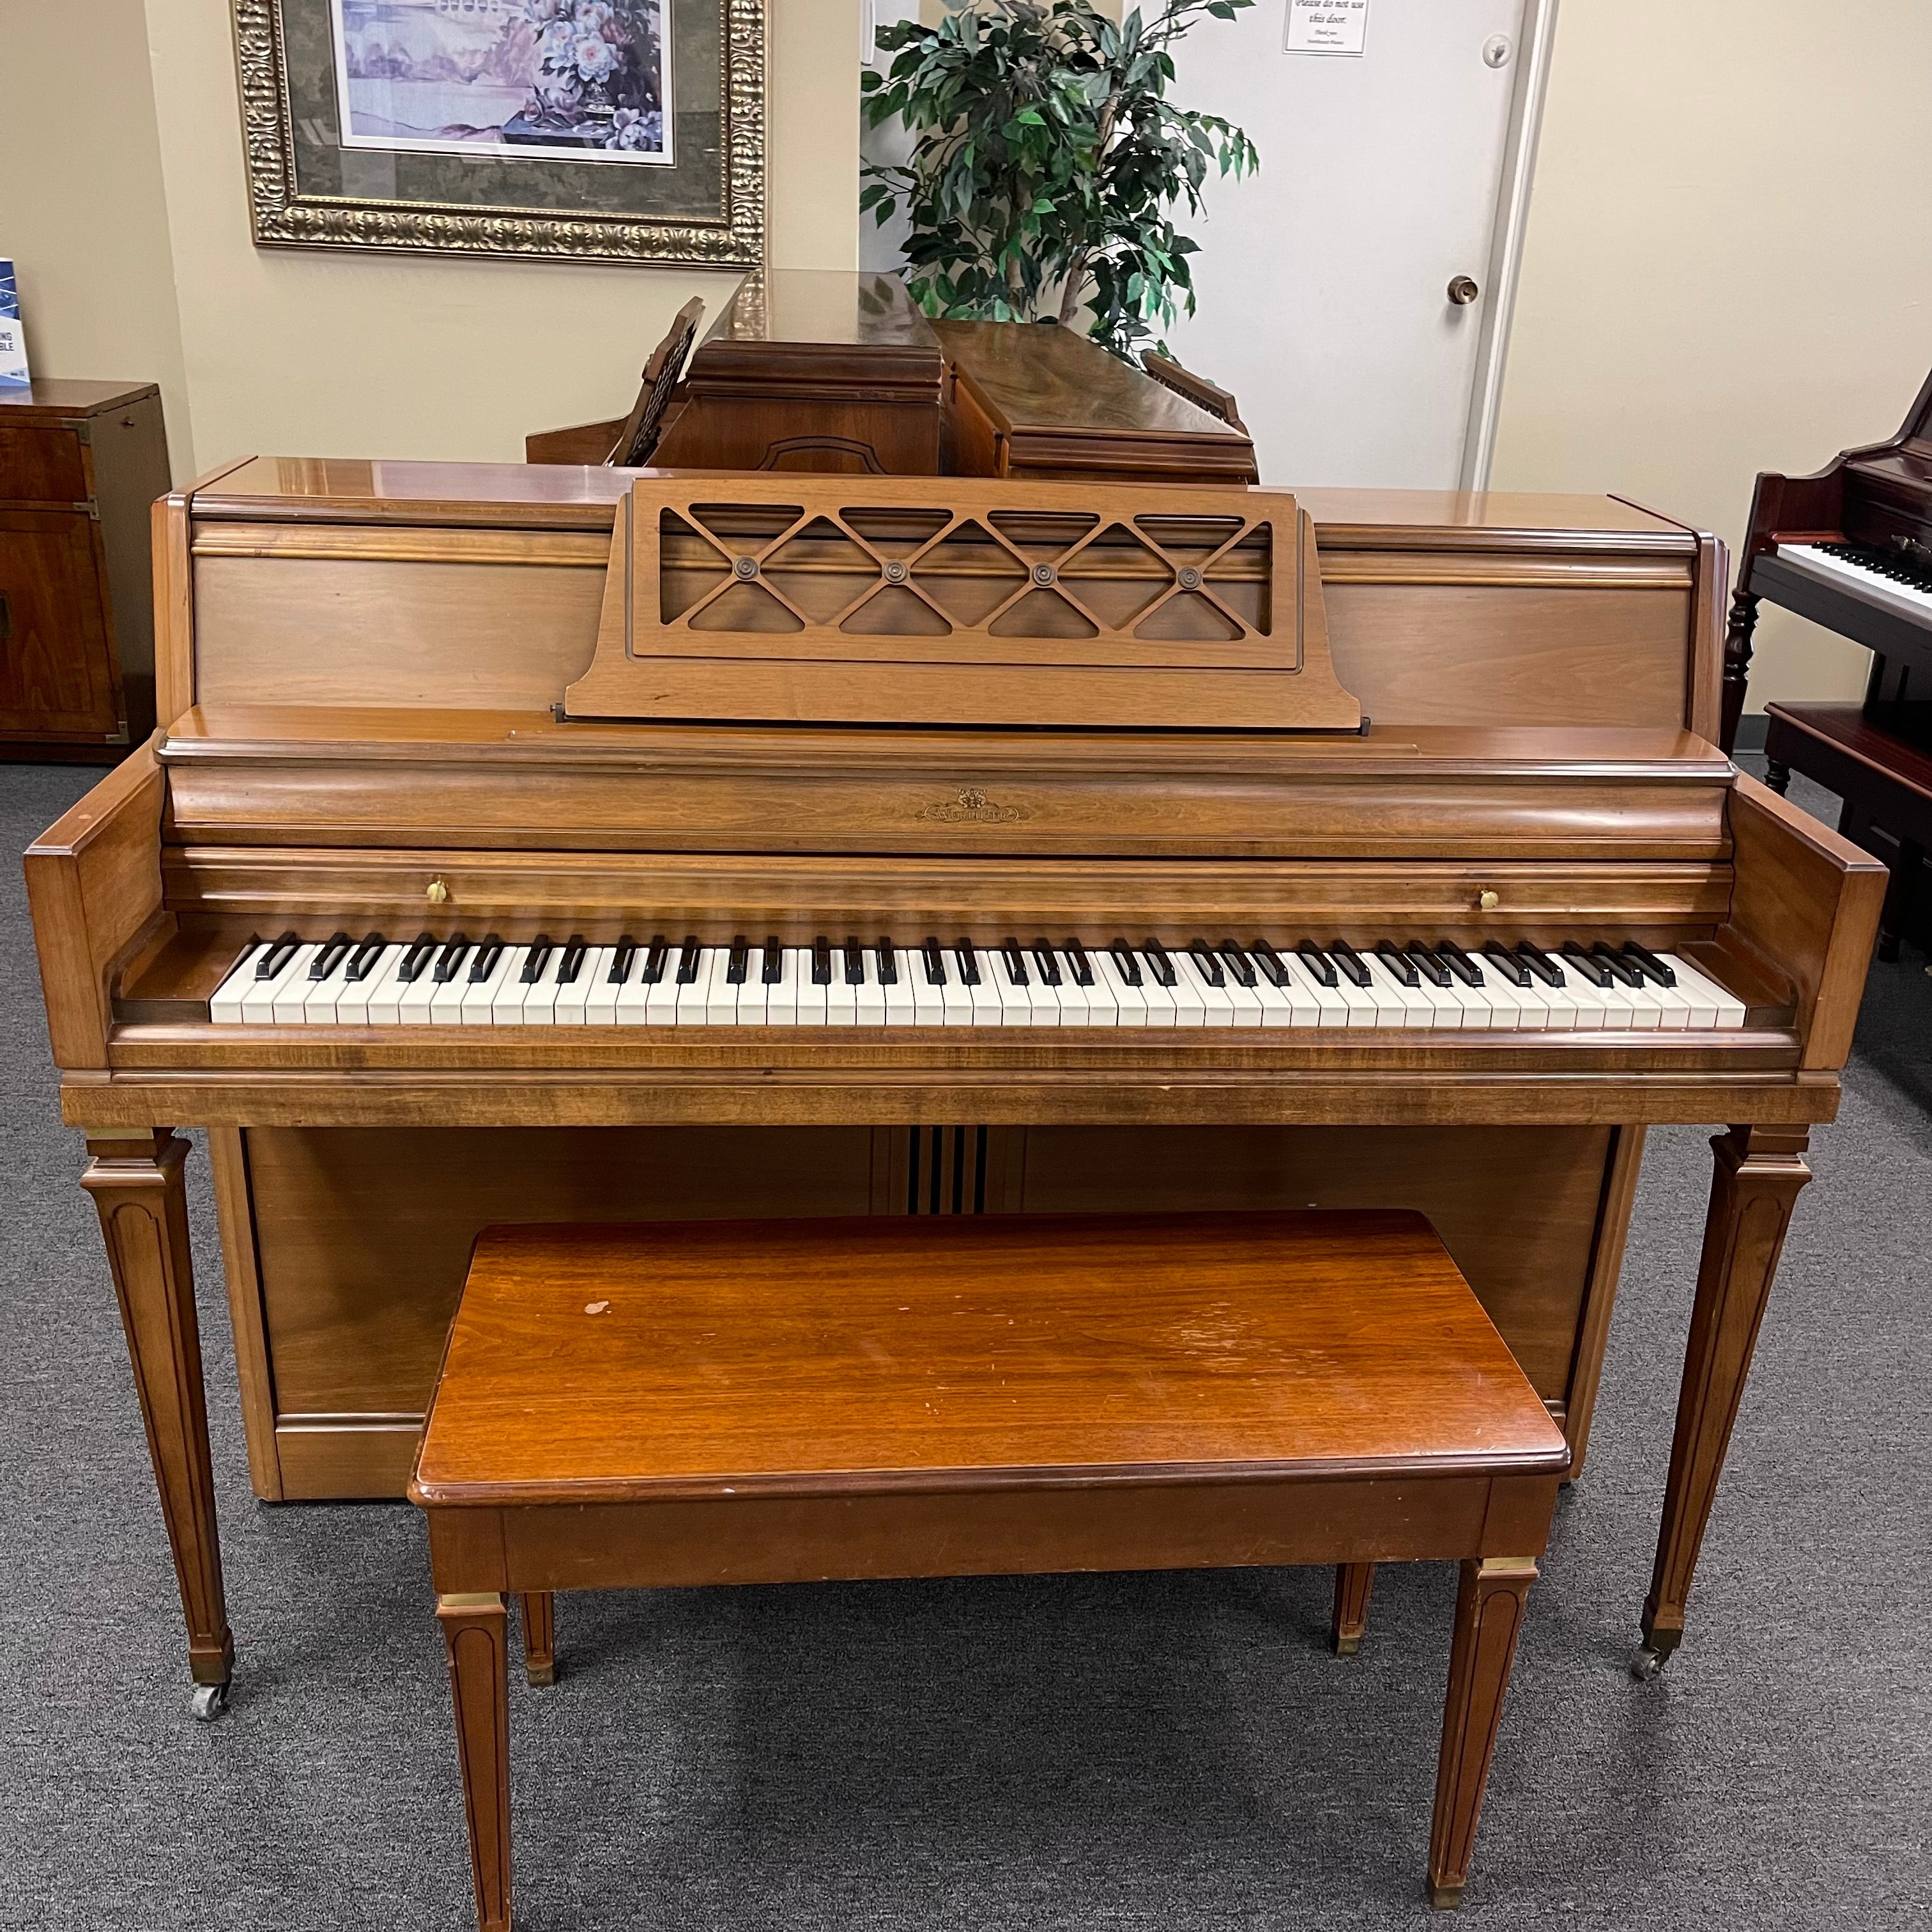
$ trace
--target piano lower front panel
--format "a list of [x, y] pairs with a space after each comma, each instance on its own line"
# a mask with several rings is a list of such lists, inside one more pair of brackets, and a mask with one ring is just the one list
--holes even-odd
[[475, 1235], [491, 1222], [620, 1220], [872, 1213], [1408, 1207], [1429, 1214], [1543, 1398], [1564, 1421], [1580, 1455], [1595, 1384], [1642, 1130], [1600, 1127], [976, 1127], [937, 1128], [257, 1129], [216, 1133], [213, 1147], [255, 1487], [266, 1498], [295, 1500], [400, 1496]]

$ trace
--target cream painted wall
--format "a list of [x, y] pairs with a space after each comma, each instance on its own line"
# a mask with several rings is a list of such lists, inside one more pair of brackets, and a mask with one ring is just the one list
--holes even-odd
[[[1740, 541], [1757, 471], [1805, 473], [1845, 447], [1892, 434], [1932, 361], [1932, 172], [1924, 166], [1924, 131], [1932, 118], [1932, 6], [1924, 0], [1863, 0], [1854, 8], [1820, 9], [1813, 0], [1562, 0], [1492, 477], [1496, 488], [1615, 490]], [[1750, 699], [1857, 698], [1870, 658], [1855, 646], [1767, 605], [1760, 622]]]
[[[46, 374], [158, 376], [165, 385], [178, 479], [248, 452], [517, 460], [528, 430], [613, 416], [629, 404], [643, 358], [692, 293], [722, 302], [738, 277], [682, 271], [255, 248], [250, 239], [230, 0], [76, 0], [72, 7], [5, 6], [0, 22], [0, 250], [20, 259], [36, 365]], [[768, 0], [768, 203], [771, 258], [780, 266], [856, 266], [858, 0]], [[58, 90], [44, 85], [78, 8], [97, 16], [104, 64], [92, 75], [90, 114], [77, 122]]]
[[[74, 0], [62, 7], [8, 5], [0, 26], [0, 255], [16, 260], [32, 365], [38, 376], [160, 382], [176, 477], [193, 474], [194, 458], [182, 340], [172, 268], [142, 0]], [[90, 50], [86, 112], [76, 112], [72, 93], [48, 80], [69, 64], [78, 28]]]

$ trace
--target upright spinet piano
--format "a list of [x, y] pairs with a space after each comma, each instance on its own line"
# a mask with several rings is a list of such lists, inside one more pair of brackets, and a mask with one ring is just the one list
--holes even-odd
[[[628, 634], [781, 572], [732, 519], [728, 476], [679, 540], [720, 582], [671, 595], [611, 533], [629, 478], [604, 470], [256, 459], [214, 474], [158, 508], [161, 730], [28, 853], [28, 885], [65, 1121], [80, 1130], [131, 1349], [205, 1706], [230, 1672], [177, 1126], [208, 1130], [254, 1486], [267, 1499], [400, 1494], [472, 1240], [490, 1222], [725, 1215], [1400, 1204], [1430, 1214], [1582, 1460], [1646, 1127], [1663, 1121], [1723, 1124], [1641, 1663], [1670, 1653], [1814, 1123], [1832, 1118], [1883, 882], [1882, 868], [1737, 771], [1708, 741], [1718, 729], [1723, 553], [1712, 539], [1612, 499], [1308, 492], [1328, 657], [1354, 729], [1027, 728], [573, 718], [567, 707], [602, 651], [650, 688]], [[1199, 585], [1253, 622], [1262, 572], [1199, 535], [1192, 488], [1106, 494], [1118, 626]], [[1096, 628], [1049, 618], [1059, 650], [1133, 657]], [[892, 586], [894, 525], [873, 496], [860, 530]], [[817, 634], [772, 620], [788, 650]]]

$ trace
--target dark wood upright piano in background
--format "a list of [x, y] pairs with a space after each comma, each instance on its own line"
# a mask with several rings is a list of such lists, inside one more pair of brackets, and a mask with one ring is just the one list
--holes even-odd
[[[161, 730], [28, 854], [28, 882], [65, 1122], [83, 1132], [178, 1566], [196, 1681], [218, 1688], [230, 1671], [176, 1126], [208, 1130], [254, 1488], [266, 1499], [400, 1495], [472, 1240], [490, 1222], [819, 1214], [1402, 1206], [1428, 1213], [1582, 1461], [1647, 1126], [1722, 1125], [1641, 1660], [1652, 1670], [1681, 1636], [1693, 1569], [1814, 1124], [1833, 1118], [1882, 886], [1882, 868], [1735, 769], [1718, 749], [1723, 551], [1712, 538], [1614, 500], [1312, 490], [1295, 499], [1170, 488], [920, 481], [896, 502], [892, 478], [707, 476], [262, 458], [170, 497], [158, 524]], [[1198, 729], [976, 723], [998, 664], [1030, 676], [1040, 649], [1132, 693], [1137, 666], [1325, 670], [1322, 706]], [[730, 708], [683, 718], [652, 660], [717, 679], [725, 651], [815, 667], [812, 714]], [[840, 724], [823, 672], [842, 664], [857, 716], [877, 720], [884, 663], [944, 686], [950, 661], [976, 667], [940, 724]], [[1276, 547], [1305, 515], [1316, 562], [1294, 569]], [[789, 971], [800, 1005], [771, 1024]]]
[[[778, 269], [746, 280], [705, 330], [671, 402], [650, 461], [655, 467], [842, 473], [1014, 476], [1118, 482], [1250, 483], [1257, 478], [1254, 450], [1249, 436], [1079, 334], [1054, 325], [931, 322], [919, 311], [895, 275]], [[609, 450], [622, 425], [616, 421], [528, 439], [532, 460], [582, 460], [585, 449]]]
[[1887, 442], [1847, 452], [1816, 475], [1794, 478], [1766, 472], [1756, 479], [1748, 537], [1726, 638], [1725, 746], [1736, 743], [1759, 606], [1768, 600], [1868, 648], [1874, 654], [1862, 704], [1774, 703], [1767, 707], [1766, 754], [1772, 786], [1782, 792], [1796, 769], [1841, 797], [1840, 830], [1891, 858], [1891, 878], [1881, 926], [1880, 957], [1896, 958], [1900, 936], [1913, 920], [1913, 898], [1932, 840], [1932, 377], [1928, 377], [1898, 434]]

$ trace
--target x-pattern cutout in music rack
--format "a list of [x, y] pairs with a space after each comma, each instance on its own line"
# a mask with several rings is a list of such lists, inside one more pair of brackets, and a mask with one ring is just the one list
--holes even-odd
[[668, 717], [1354, 730], [1360, 710], [1334, 678], [1311, 524], [1286, 494], [1191, 485], [1161, 488], [794, 474], [641, 479], [622, 506], [596, 657], [566, 700], [569, 717]]

